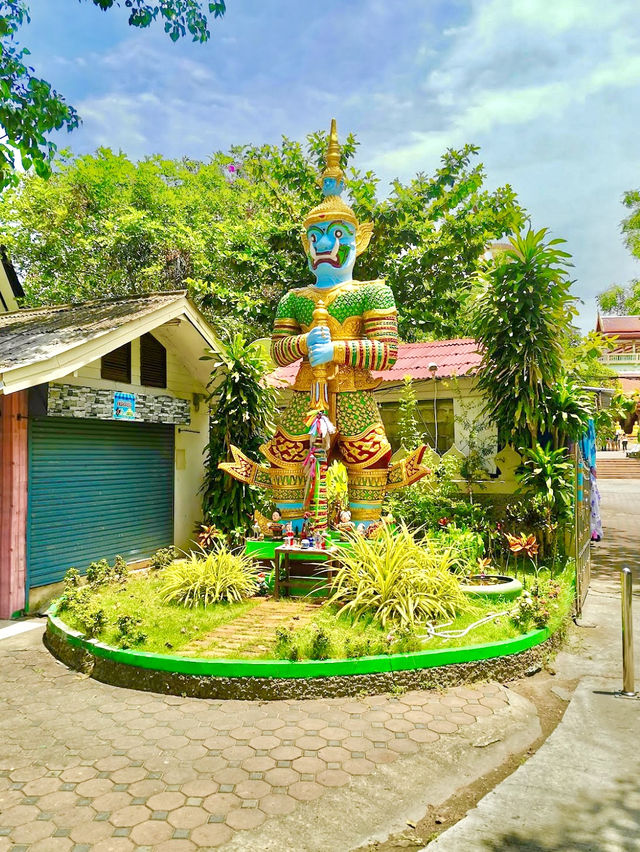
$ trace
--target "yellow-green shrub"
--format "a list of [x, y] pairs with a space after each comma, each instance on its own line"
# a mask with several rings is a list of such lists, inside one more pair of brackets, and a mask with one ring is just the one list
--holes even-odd
[[332, 589], [331, 602], [341, 605], [340, 612], [347, 612], [356, 617], [369, 613], [383, 626], [412, 630], [416, 626], [427, 621], [449, 618], [470, 605], [460, 589], [458, 581], [450, 569], [455, 560], [450, 551], [438, 549], [434, 541], [426, 541], [421, 547], [403, 524], [394, 534], [385, 525], [374, 539], [367, 539], [355, 534], [350, 537], [350, 547], [341, 548], [339, 558], [341, 565], [336, 574]]
[[175, 601], [187, 606], [206, 605], [222, 601], [238, 602], [255, 594], [258, 586], [257, 574], [253, 560], [242, 553], [232, 553], [222, 543], [215, 544], [209, 553], [190, 553], [185, 558], [175, 561], [163, 571], [163, 582], [159, 593], [165, 602]]

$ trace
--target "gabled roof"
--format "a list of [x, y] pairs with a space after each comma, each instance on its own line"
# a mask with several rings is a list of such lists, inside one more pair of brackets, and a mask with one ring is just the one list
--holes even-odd
[[0, 261], [15, 298], [22, 298], [25, 294], [15, 269], [7, 255], [5, 245], [0, 245]]
[[598, 315], [596, 326], [596, 330], [606, 335], [616, 335], [635, 338], [640, 337], [640, 316], [628, 315], [623, 316], [609, 315], [602, 316]]
[[185, 315], [198, 334], [203, 344], [210, 348], [219, 349], [219, 344], [213, 331], [202, 315], [188, 298], [184, 290], [112, 299], [97, 300], [74, 305], [51, 306], [35, 309], [14, 311], [0, 316], [0, 391], [8, 393], [61, 377], [91, 361], [153, 329]]
[[[476, 341], [472, 337], [448, 340], [417, 343], [399, 344], [397, 361], [391, 369], [383, 371], [371, 371], [374, 376], [382, 379], [383, 383], [400, 383], [407, 374], [414, 380], [432, 379], [434, 373], [428, 368], [432, 364], [437, 364], [436, 378], [449, 378], [455, 375], [460, 377], [474, 374], [480, 365], [481, 357]], [[277, 387], [284, 387], [293, 383], [301, 361], [294, 364], [276, 369], [270, 376], [270, 383]]]

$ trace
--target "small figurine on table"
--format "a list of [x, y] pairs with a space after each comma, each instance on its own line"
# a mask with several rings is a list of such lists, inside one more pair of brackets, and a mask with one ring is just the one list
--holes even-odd
[[252, 535], [253, 539], [259, 541], [265, 539], [259, 522], [255, 519], [252, 529]]
[[356, 528], [356, 532], [360, 535], [365, 536], [366, 532], [366, 528], [364, 524], [360, 523], [361, 524], [358, 524]]
[[340, 512], [340, 521], [337, 526], [337, 530], [342, 534], [354, 531], [355, 525], [352, 521], [352, 515], [350, 510], [346, 509]]
[[304, 540], [310, 538], [312, 534], [311, 529], [311, 512], [304, 512], [303, 521], [301, 532], [301, 539]]
[[292, 524], [288, 523], [286, 527], [285, 533], [284, 538], [285, 536], [285, 547], [292, 548], [294, 544], [294, 539], [295, 535]]
[[269, 526], [272, 538], [277, 539], [282, 539], [284, 534], [284, 530], [283, 526], [281, 522], [281, 516], [280, 512], [276, 510], [272, 514], [272, 520]]

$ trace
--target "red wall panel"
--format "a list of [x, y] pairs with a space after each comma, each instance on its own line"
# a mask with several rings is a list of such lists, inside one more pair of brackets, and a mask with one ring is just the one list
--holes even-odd
[[26, 542], [28, 475], [28, 399], [27, 390], [0, 397], [0, 618], [7, 618], [24, 608], [26, 583]]

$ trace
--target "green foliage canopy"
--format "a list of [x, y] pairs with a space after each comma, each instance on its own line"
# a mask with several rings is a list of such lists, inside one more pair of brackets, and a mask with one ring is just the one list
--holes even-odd
[[[28, 304], [75, 301], [98, 295], [111, 296], [184, 286], [214, 316], [234, 328], [246, 328], [256, 336], [268, 335], [278, 300], [284, 291], [312, 281], [299, 237], [303, 216], [321, 199], [316, 179], [326, 149], [326, 133], [311, 133], [306, 145], [284, 138], [280, 145], [239, 146], [214, 154], [209, 162], [164, 159], [157, 156], [133, 164], [125, 155], [101, 148], [95, 155], [61, 159], [48, 183], [32, 175], [23, 176], [18, 187], [6, 193], [0, 229], [13, 261], [23, 274]], [[447, 150], [434, 176], [419, 174], [405, 185], [396, 180], [389, 198], [376, 199], [377, 177], [371, 172], [362, 173], [349, 166], [358, 145], [352, 134], [343, 143], [342, 155], [355, 211], [362, 221], [374, 221], [374, 236], [368, 251], [359, 259], [355, 274], [361, 281], [385, 276], [395, 292], [400, 311], [400, 333], [405, 340], [468, 334], [468, 305], [479, 261], [488, 243], [518, 228], [524, 214], [509, 186], [490, 192], [483, 188], [484, 174], [479, 163], [471, 164], [479, 149], [469, 145], [458, 151]]]
[[[216, 2], [201, 2], [201, 0], [157, 0], [150, 2], [146, 0], [126, 0], [125, 5], [129, 11], [128, 23], [131, 27], [146, 28], [159, 19], [163, 24], [164, 30], [174, 42], [190, 33], [193, 41], [206, 42], [210, 37], [207, 16], [204, 11], [205, 6], [215, 19], [225, 14], [226, 8], [224, 0]], [[104, 11], [121, 4], [117, 0], [87, 0]]]
[[[0, 136], [0, 191], [18, 181], [18, 167], [28, 170], [33, 167], [37, 175], [46, 179], [51, 173], [51, 164], [58, 147], [47, 137], [52, 131], [63, 129], [71, 131], [79, 125], [79, 115], [47, 81], [36, 76], [34, 68], [25, 63], [30, 51], [18, 45], [17, 36], [20, 27], [30, 20], [28, 7], [24, 0], [0, 0]], [[173, 42], [190, 32], [194, 41], [205, 42], [210, 36], [207, 18], [202, 0], [126, 0], [125, 5], [129, 11], [128, 24], [143, 29], [159, 19], [163, 22], [165, 31]], [[215, 18], [223, 15], [226, 9], [224, 0], [206, 3], [208, 10]], [[105, 11], [121, 4], [116, 0], [88, 0], [94, 5]]]
[[35, 76], [32, 68], [25, 63], [30, 51], [19, 47], [16, 41], [16, 34], [22, 24], [29, 21], [28, 9], [23, 0], [0, 0], [0, 127], [2, 131], [0, 138], [0, 189], [17, 181], [16, 167], [19, 162], [25, 170], [33, 167], [39, 176], [46, 178], [50, 173], [50, 164], [57, 147], [46, 139], [46, 133], [64, 128], [70, 131], [78, 125], [78, 115], [51, 86], [48, 82]]

